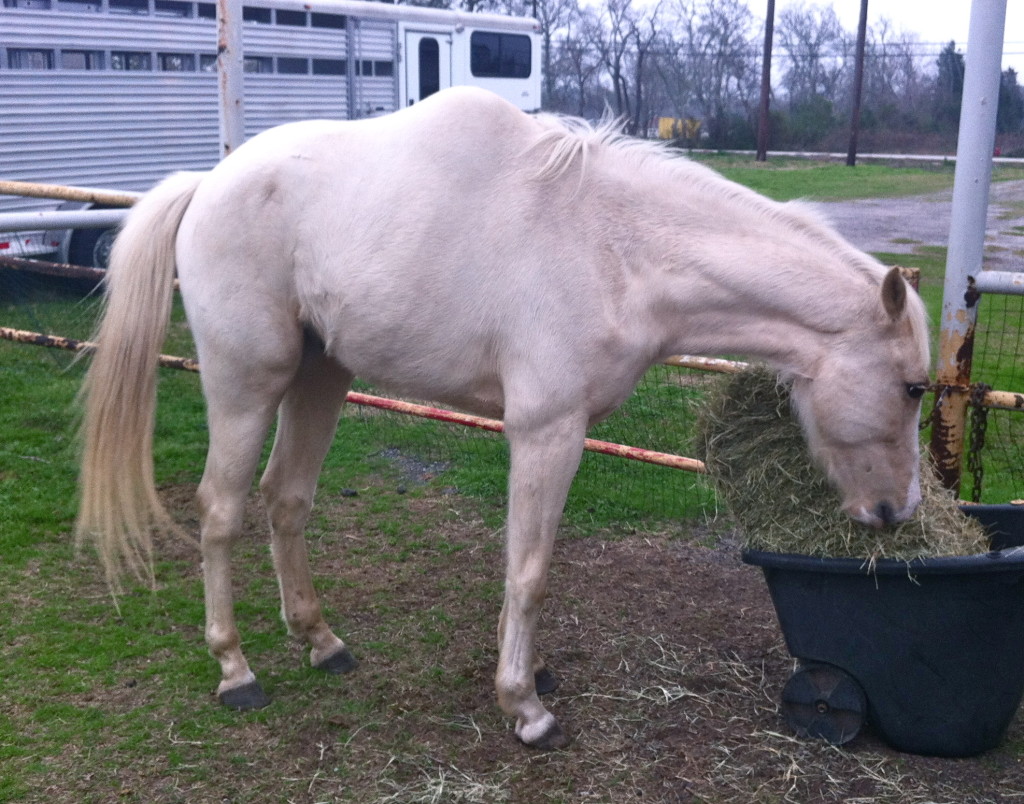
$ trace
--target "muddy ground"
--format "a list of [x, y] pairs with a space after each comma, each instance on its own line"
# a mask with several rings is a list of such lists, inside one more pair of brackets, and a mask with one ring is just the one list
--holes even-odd
[[[842, 202], [820, 203], [819, 207], [841, 233], [855, 245], [865, 251], [904, 254], [912, 254], [919, 246], [946, 246], [949, 239], [952, 210], [952, 190], [939, 193], [901, 198], [868, 199]], [[991, 185], [986, 231], [985, 269], [1024, 271], [1024, 181], [995, 182]]]

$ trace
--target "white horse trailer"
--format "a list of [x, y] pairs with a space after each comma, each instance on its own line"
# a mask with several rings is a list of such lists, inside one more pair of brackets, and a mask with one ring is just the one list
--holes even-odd
[[[2, 0], [0, 15], [0, 179], [144, 191], [173, 170], [211, 168], [220, 156], [217, 65], [218, 35], [215, 3], [190, 0]], [[312, 118], [352, 119], [392, 112], [450, 85], [474, 85], [490, 89], [528, 112], [540, 108], [541, 70], [539, 23], [531, 19], [352, 0], [245, 0], [243, 11], [244, 124], [246, 137], [281, 123]], [[0, 234], [0, 256], [52, 255], [61, 261], [102, 266], [111, 236], [99, 229]], [[26, 212], [88, 205], [0, 196], [0, 212]]]

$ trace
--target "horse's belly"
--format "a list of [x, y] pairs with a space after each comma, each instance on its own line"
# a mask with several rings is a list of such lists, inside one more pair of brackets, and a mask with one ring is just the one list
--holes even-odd
[[478, 415], [501, 418], [504, 408], [504, 389], [494, 359], [478, 346], [464, 342], [439, 342], [427, 336], [411, 339], [393, 331], [376, 337], [340, 337], [328, 342], [327, 351], [342, 365], [357, 377], [380, 389], [397, 395], [449, 405]]

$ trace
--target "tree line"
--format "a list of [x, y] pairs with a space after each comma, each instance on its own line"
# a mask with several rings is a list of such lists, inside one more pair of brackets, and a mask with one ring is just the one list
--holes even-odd
[[[688, 122], [676, 130], [688, 146], [752, 149], [756, 146], [765, 18], [761, 0], [752, 0], [760, 14], [755, 14], [745, 0], [660, 0], [643, 4], [628, 0], [454, 0], [467, 10], [492, 10], [537, 16], [543, 29], [544, 109], [595, 119], [610, 111], [635, 133], [649, 135], [662, 116]], [[915, 33], [899, 30], [884, 18], [867, 28], [860, 119], [861, 150], [948, 151], [955, 149], [966, 58], [952, 41], [941, 47], [921, 41]], [[774, 19], [769, 148], [845, 150], [853, 106], [856, 32], [845, 30], [831, 6], [808, 3], [784, 8]], [[1002, 74], [997, 125], [1004, 152], [1024, 152], [1024, 94], [1013, 69]], [[453, 0], [426, 0], [436, 5], [451, 5]]]

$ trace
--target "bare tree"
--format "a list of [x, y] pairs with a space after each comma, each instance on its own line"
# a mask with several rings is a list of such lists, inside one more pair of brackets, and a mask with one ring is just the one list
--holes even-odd
[[614, 113], [621, 117], [631, 117], [630, 96], [627, 78], [627, 62], [632, 46], [632, 32], [637, 14], [632, 8], [632, 0], [606, 0], [600, 11], [601, 27], [593, 31], [595, 35], [594, 44], [611, 84]]
[[[556, 55], [553, 49], [553, 39], [560, 31], [564, 31], [571, 26], [574, 18], [580, 14], [577, 0], [532, 0], [527, 13], [535, 14], [540, 23], [543, 42], [543, 53], [542, 57], [544, 86], [543, 97], [545, 105], [555, 96], [555, 86], [558, 78], [555, 63]], [[524, 0], [513, 0], [519, 4]]]
[[750, 56], [758, 51], [754, 34], [754, 18], [744, 0], [675, 0], [676, 24], [672, 37], [672, 44], [677, 64], [670, 70], [663, 66], [663, 74], [674, 76], [681, 81], [677, 87], [668, 89], [669, 94], [687, 102], [687, 108], [705, 120], [705, 130], [716, 144], [725, 144], [732, 120], [737, 116], [751, 116], [758, 88], [756, 62]]
[[883, 18], [870, 28], [866, 50], [864, 96], [864, 106], [877, 123], [892, 128], [915, 126], [920, 118], [927, 113], [926, 106], [928, 95], [926, 71], [917, 52], [920, 48], [917, 35], [897, 32], [889, 21]]
[[799, 5], [788, 7], [780, 13], [776, 29], [780, 48], [787, 55], [787, 66], [784, 72], [783, 84], [788, 93], [791, 107], [822, 97], [835, 104], [838, 89], [845, 77], [847, 56], [852, 53], [850, 37], [846, 35], [832, 7], [824, 7]]
[[603, 66], [599, 51], [593, 44], [601, 38], [602, 23], [596, 11], [589, 7], [580, 9], [577, 5], [570, 13], [559, 38], [553, 42], [551, 89], [545, 107], [555, 111], [561, 111], [587, 117], [597, 117], [603, 112], [605, 101], [600, 77]]

